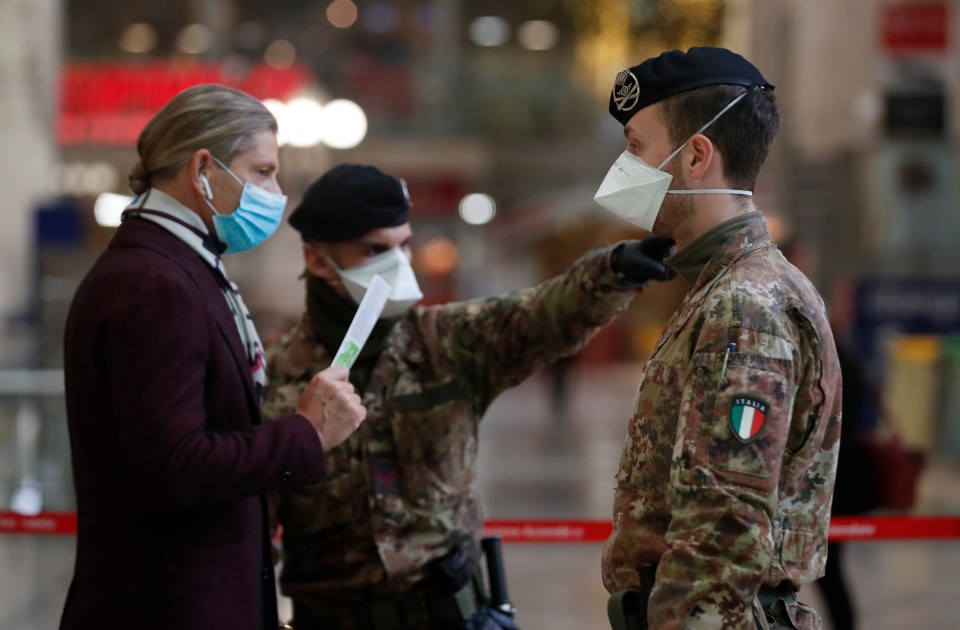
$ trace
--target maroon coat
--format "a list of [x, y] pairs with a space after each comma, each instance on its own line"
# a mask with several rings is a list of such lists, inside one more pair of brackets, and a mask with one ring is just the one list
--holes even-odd
[[324, 476], [324, 455], [316, 432], [305, 418], [296, 416], [261, 424], [254, 387], [238, 330], [211, 269], [184, 243], [159, 226], [139, 217], [126, 220], [78, 289], [70, 309], [65, 336], [66, 399], [78, 512], [77, 562], [60, 627], [66, 629], [276, 629], [277, 611], [263, 492], [285, 485], [316, 482]]

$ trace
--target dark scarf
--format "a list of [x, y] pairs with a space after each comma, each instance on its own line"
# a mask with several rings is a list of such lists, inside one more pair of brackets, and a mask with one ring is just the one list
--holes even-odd
[[[306, 302], [307, 314], [314, 330], [316, 341], [323, 345], [332, 356], [338, 349], [350, 325], [357, 310], [357, 305], [344, 299], [335, 292], [325, 280], [308, 274], [306, 282]], [[370, 375], [378, 357], [384, 348], [389, 334], [402, 315], [388, 318], [382, 318], [375, 324], [370, 336], [350, 370], [350, 380], [359, 393], [363, 393], [369, 381]]]

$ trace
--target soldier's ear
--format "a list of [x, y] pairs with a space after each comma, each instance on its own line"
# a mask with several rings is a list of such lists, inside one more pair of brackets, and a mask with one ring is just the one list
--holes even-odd
[[320, 244], [312, 243], [304, 243], [303, 247], [304, 261], [306, 273], [316, 276], [329, 282], [335, 282], [339, 280], [337, 272], [330, 259], [325, 247]]

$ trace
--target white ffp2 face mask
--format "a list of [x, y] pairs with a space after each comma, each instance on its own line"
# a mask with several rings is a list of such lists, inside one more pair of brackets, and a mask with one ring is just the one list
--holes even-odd
[[[627, 151], [622, 153], [610, 168], [594, 198], [599, 205], [632, 223], [648, 231], [652, 230], [666, 194], [715, 194], [719, 193], [752, 196], [752, 191], [728, 189], [686, 189], [668, 190], [673, 176], [661, 169], [687, 145], [689, 138], [675, 150], [656, 168], [649, 165], [640, 158]], [[732, 101], [693, 135], [700, 134], [748, 93], [744, 92]]]
[[624, 151], [617, 159], [609, 170], [594, 198], [599, 205], [646, 230], [651, 231], [672, 179], [670, 174], [646, 164], [643, 160], [628, 151]]
[[333, 263], [349, 295], [359, 305], [375, 275], [380, 275], [392, 288], [380, 317], [390, 317], [401, 314], [423, 298], [414, 272], [406, 255], [398, 248], [394, 248], [371, 258], [360, 265], [342, 270]]

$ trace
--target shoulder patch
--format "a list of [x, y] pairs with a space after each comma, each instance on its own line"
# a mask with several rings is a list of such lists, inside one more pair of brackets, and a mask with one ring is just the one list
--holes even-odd
[[729, 415], [731, 428], [735, 436], [743, 442], [749, 442], [756, 438], [764, 426], [769, 405], [765, 402], [753, 397], [737, 395], [731, 399]]

